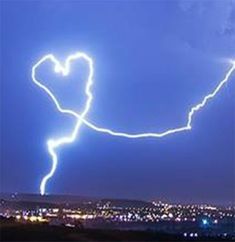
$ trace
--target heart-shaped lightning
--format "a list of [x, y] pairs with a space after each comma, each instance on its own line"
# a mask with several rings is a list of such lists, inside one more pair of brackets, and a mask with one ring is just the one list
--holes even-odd
[[[70, 56], [65, 60], [64, 64], [62, 64], [51, 54], [47, 55], [42, 58], [33, 66], [32, 71], [32, 79], [35, 84], [39, 87], [43, 89], [51, 98], [56, 106], [57, 110], [62, 113], [71, 115], [76, 118], [77, 122], [72, 132], [69, 136], [62, 137], [57, 139], [49, 139], [47, 142], [49, 154], [51, 155], [52, 159], [52, 166], [50, 172], [45, 176], [43, 178], [40, 185], [40, 192], [43, 196], [45, 193], [45, 189], [47, 182], [53, 175], [56, 169], [58, 161], [58, 157], [56, 151], [56, 149], [64, 144], [73, 142], [76, 138], [82, 123], [86, 124], [87, 126], [96, 131], [109, 134], [113, 136], [119, 136], [129, 138], [145, 138], [149, 137], [160, 138], [171, 134], [188, 130], [191, 130], [192, 126], [192, 121], [194, 114], [205, 106], [209, 100], [213, 98], [221, 89], [229, 79], [235, 69], [235, 61], [232, 61], [232, 66], [227, 72], [224, 78], [219, 83], [212, 92], [207, 95], [197, 104], [191, 108], [188, 114], [186, 124], [181, 127], [166, 130], [162, 132], [148, 133], [141, 133], [133, 134], [122, 132], [117, 132], [110, 129], [100, 127], [86, 120], [86, 116], [90, 108], [93, 97], [91, 90], [91, 87], [93, 83], [93, 76], [94, 72], [93, 63], [92, 59], [86, 54], [82, 52], [78, 52]], [[68, 75], [70, 72], [70, 63], [78, 59], [84, 59], [88, 63], [89, 69], [89, 73], [85, 88], [85, 92], [87, 97], [85, 104], [84, 110], [79, 114], [73, 110], [67, 109], [63, 109], [53, 93], [50, 89], [37, 80], [36, 75], [36, 71], [39, 66], [46, 61], [49, 60], [54, 64], [54, 71], [63, 75]]]
[[[93, 72], [94, 74], [93, 66], [93, 62], [91, 58], [83, 52], [78, 52], [73, 55], [70, 55], [65, 61], [63, 65], [51, 54], [45, 56], [33, 67], [32, 72], [32, 78], [35, 83], [41, 88], [51, 97], [55, 104], [58, 110], [62, 113], [69, 114], [77, 118], [77, 122], [71, 134], [67, 136], [54, 140], [55, 139], [49, 139], [47, 142], [49, 152], [52, 158], [52, 167], [49, 173], [45, 176], [43, 178], [40, 185], [40, 192], [43, 196], [45, 193], [45, 187], [47, 182], [53, 175], [56, 169], [58, 161], [58, 157], [55, 149], [64, 144], [73, 142], [77, 136], [80, 127], [83, 121], [91, 106], [92, 99], [93, 97], [91, 91], [91, 87], [93, 83]], [[86, 83], [85, 90], [87, 98], [85, 104], [84, 110], [79, 114], [78, 114], [72, 110], [67, 109], [63, 109], [60, 104], [51, 90], [36, 79], [36, 71], [39, 66], [46, 61], [50, 60], [54, 65], [54, 71], [61, 74], [65, 76], [70, 73], [70, 63], [78, 59], [84, 59], [88, 63], [89, 69], [88, 79]]]

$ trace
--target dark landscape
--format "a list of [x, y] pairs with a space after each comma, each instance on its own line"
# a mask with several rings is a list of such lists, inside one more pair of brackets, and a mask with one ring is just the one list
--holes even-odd
[[228, 207], [205, 205], [195, 205], [191, 204], [185, 205], [164, 203], [160, 201], [145, 201], [122, 199], [107, 199], [89, 198], [77, 196], [56, 195], [18, 194], [1, 194], [1, 204], [0, 208], [1, 222], [1, 240], [4, 241], [234, 241], [235, 235], [234, 230], [235, 212], [234, 207]]

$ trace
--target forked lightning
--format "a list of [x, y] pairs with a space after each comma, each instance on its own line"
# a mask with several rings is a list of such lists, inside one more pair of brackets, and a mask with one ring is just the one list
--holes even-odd
[[[144, 133], [138, 133], [134, 134], [123, 132], [114, 131], [110, 129], [99, 127], [86, 119], [86, 116], [91, 107], [93, 97], [91, 89], [93, 82], [94, 70], [93, 61], [91, 57], [86, 54], [82, 52], [78, 52], [69, 56], [68, 56], [64, 63], [61, 64], [59, 60], [52, 54], [46, 55], [39, 60], [32, 68], [32, 79], [35, 84], [46, 92], [50, 97], [56, 106], [56, 107], [59, 112], [73, 116], [77, 121], [72, 133], [67, 136], [55, 139], [51, 138], [47, 141], [48, 151], [51, 156], [52, 160], [52, 166], [50, 172], [46, 175], [43, 178], [40, 185], [40, 191], [41, 195], [44, 195], [47, 182], [52, 177], [55, 172], [58, 162], [58, 157], [56, 149], [67, 143], [72, 143], [76, 138], [78, 136], [79, 130], [82, 124], [83, 123], [93, 130], [111, 135], [116, 136], [135, 139], [136, 138], [146, 138], [150, 137], [159, 138], [175, 133], [193, 129], [192, 128], [193, 117], [197, 111], [201, 109], [206, 105], [208, 101], [214, 97], [228, 81], [235, 69], [235, 61], [232, 61], [232, 66], [227, 72], [225, 76], [214, 89], [214, 90], [203, 98], [199, 103], [192, 107], [188, 113], [187, 118], [185, 125], [171, 129], [168, 129], [162, 132]], [[71, 62], [78, 59], [81, 59], [88, 63], [89, 69], [89, 73], [85, 88], [86, 100], [85, 105], [83, 110], [80, 114], [73, 110], [69, 109], [64, 109], [51, 90], [39, 81], [36, 77], [36, 71], [41, 64], [47, 61], [51, 61], [54, 65], [54, 70], [56, 73], [60, 73], [65, 76], [70, 74], [70, 66]]]

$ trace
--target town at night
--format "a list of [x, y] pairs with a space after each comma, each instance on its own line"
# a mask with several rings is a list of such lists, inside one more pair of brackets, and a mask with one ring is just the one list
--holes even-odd
[[[81, 230], [91, 229], [131, 231], [148, 231], [172, 235], [172, 238], [180, 239], [184, 238], [189, 240], [198, 238], [212, 240], [216, 238], [226, 241], [234, 237], [235, 206], [220, 206], [205, 204], [175, 204], [159, 201], [151, 201], [151, 202], [136, 200], [112, 199], [92, 199], [73, 196], [58, 195], [43, 197], [37, 195], [23, 194], [2, 194], [0, 213], [1, 218], [4, 223], [15, 221], [15, 223], [21, 225], [39, 225], [47, 227], [70, 228]], [[11, 238], [10, 234], [6, 236]]]

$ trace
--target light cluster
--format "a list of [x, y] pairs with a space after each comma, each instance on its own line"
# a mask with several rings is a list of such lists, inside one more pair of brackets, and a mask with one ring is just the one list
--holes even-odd
[[0, 216], [7, 217], [13, 217], [20, 223], [46, 223], [50, 225], [77, 227], [82, 225], [85, 228], [106, 228], [131, 229], [143, 230], [150, 229], [162, 231], [169, 233], [174, 233], [181, 234], [185, 237], [195, 237], [210, 234], [216, 235], [233, 234], [234, 232], [233, 226], [235, 219], [235, 207], [225, 207], [205, 205], [188, 205], [164, 203], [159, 201], [150, 203], [148, 202], [141, 204], [135, 202], [127, 206], [125, 203], [116, 202], [115, 200], [102, 200], [98, 201], [82, 202], [78, 204], [70, 203], [60, 204], [36, 203], [33, 208], [20, 208], [18, 202], [13, 207], [13, 203], [2, 200], [0, 204]]

